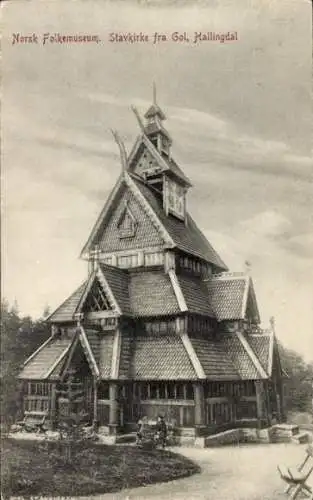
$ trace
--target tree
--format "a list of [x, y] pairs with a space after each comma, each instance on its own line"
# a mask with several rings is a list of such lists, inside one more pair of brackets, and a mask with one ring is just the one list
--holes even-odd
[[9, 304], [4, 298], [1, 303], [1, 402], [1, 421], [8, 423], [15, 419], [20, 407], [20, 402], [19, 397], [20, 391], [19, 382], [17, 376], [22, 364], [50, 335], [50, 329], [48, 325], [41, 320], [34, 322], [30, 316], [21, 317], [18, 310], [18, 306], [15, 301], [11, 308]]
[[312, 412], [312, 395], [313, 367], [313, 363], [306, 363], [300, 354], [284, 347], [280, 343], [279, 348], [280, 356], [282, 365], [287, 375], [285, 382], [286, 393], [285, 396], [286, 411]]
[[67, 408], [64, 415], [60, 410], [58, 419], [57, 428], [60, 434], [60, 441], [58, 442], [57, 451], [53, 458], [61, 461], [68, 466], [73, 466], [80, 450], [82, 449], [82, 444], [91, 437], [86, 434], [85, 426], [88, 415], [84, 408], [84, 393], [82, 383], [75, 380], [75, 374], [71, 372], [65, 384], [64, 383], [62, 388], [58, 391], [58, 395], [64, 398], [67, 402]]

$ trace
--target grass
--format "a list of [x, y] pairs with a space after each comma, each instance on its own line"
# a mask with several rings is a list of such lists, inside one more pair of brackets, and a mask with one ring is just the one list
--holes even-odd
[[200, 472], [199, 466], [189, 459], [166, 450], [146, 450], [127, 445], [119, 446], [90, 445], [75, 452], [74, 457], [70, 465], [66, 464], [56, 452], [56, 443], [50, 443], [48, 447], [33, 441], [22, 441], [3, 439], [1, 446], [1, 478], [2, 490], [5, 497], [16, 496], [78, 496], [115, 492], [125, 488], [142, 486], [159, 482], [164, 482], [188, 476]]

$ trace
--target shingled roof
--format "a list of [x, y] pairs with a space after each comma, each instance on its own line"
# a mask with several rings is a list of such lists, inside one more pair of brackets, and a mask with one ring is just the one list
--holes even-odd
[[119, 268], [103, 264], [100, 264], [100, 267], [105, 278], [123, 314], [131, 314], [131, 310], [129, 292], [129, 275], [127, 271]]
[[131, 307], [133, 316], [151, 316], [176, 314], [180, 312], [180, 309], [170, 280], [169, 276], [162, 271], [144, 271], [142, 272], [130, 273], [129, 292]]
[[54, 322], [65, 322], [73, 320], [73, 316], [75, 312], [86, 286], [87, 282], [86, 280], [82, 285], [61, 304], [47, 319], [47, 321]]
[[186, 223], [171, 215], [166, 215], [163, 208], [162, 197], [158, 192], [149, 186], [137, 176], [133, 174], [130, 174], [133, 180], [138, 188], [152, 208], [178, 248], [183, 251], [191, 254], [207, 261], [213, 264], [220, 270], [228, 270], [225, 264], [221, 259], [197, 226], [189, 214], [186, 215]]
[[209, 300], [207, 287], [205, 282], [204, 282], [198, 277], [191, 274], [177, 274], [177, 278], [186, 303], [189, 312], [192, 313], [200, 314], [212, 317], [215, 317], [215, 314]]
[[[234, 334], [223, 333], [221, 336], [225, 349], [241, 379], [245, 380], [246, 379], [255, 380], [267, 378], [267, 374], [255, 353], [251, 347], [249, 341], [249, 336], [245, 337], [242, 333], [232, 333]], [[244, 342], [240, 339], [244, 339]]]
[[192, 345], [208, 380], [217, 380], [221, 381], [228, 380], [236, 380], [240, 379], [239, 373], [236, 369], [225, 349], [225, 347], [222, 341], [217, 339], [190, 338]]
[[41, 346], [25, 363], [23, 368], [19, 374], [19, 379], [31, 379], [38, 380], [47, 379], [56, 366], [59, 364], [68, 351], [73, 340], [73, 338], [50, 338], [46, 343]]
[[270, 358], [273, 354], [273, 343], [272, 334], [261, 333], [263, 334], [253, 334], [249, 335], [248, 340], [252, 348], [259, 360], [265, 371], [269, 373], [270, 363]]
[[225, 275], [214, 276], [205, 282], [208, 290], [208, 297], [216, 317], [219, 321], [224, 320], [230, 320], [243, 319], [245, 315], [246, 305], [249, 283], [249, 277], [244, 275], [234, 276], [229, 276]]
[[152, 336], [148, 337], [144, 336], [135, 338], [133, 342], [131, 357], [128, 367], [128, 376], [135, 379], [142, 380], [183, 380], [198, 379], [187, 352], [179, 336], [169, 336]]

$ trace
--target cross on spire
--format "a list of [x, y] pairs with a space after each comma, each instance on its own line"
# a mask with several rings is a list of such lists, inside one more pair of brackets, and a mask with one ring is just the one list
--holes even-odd
[[156, 105], [157, 105], [157, 101], [156, 88], [156, 84], [157, 83], [153, 82], [153, 104]]

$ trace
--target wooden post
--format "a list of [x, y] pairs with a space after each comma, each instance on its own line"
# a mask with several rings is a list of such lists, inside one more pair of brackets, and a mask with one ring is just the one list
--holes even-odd
[[52, 383], [51, 385], [50, 406], [50, 413], [51, 425], [52, 429], [54, 429], [56, 425], [56, 416], [57, 418], [56, 411], [56, 383]]
[[98, 385], [97, 380], [95, 377], [93, 380], [93, 427], [96, 429], [98, 425]]
[[109, 421], [110, 433], [115, 434], [117, 429], [118, 423], [118, 386], [116, 382], [111, 382], [110, 385], [109, 389], [110, 395], [110, 406], [109, 417]]
[[205, 427], [205, 422], [204, 393], [203, 386], [201, 382], [198, 382], [193, 385], [194, 390], [195, 412], [195, 423], [196, 431], [197, 433], [201, 433], [200, 429], [204, 427]]
[[256, 396], [257, 414], [257, 418], [259, 425], [260, 427], [263, 416], [263, 385], [261, 381], [255, 381]]

